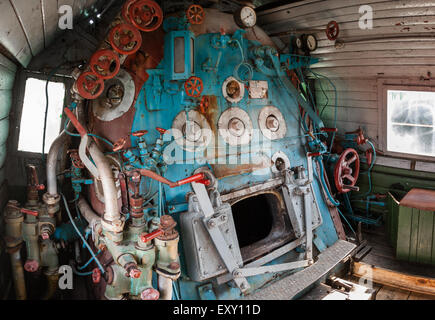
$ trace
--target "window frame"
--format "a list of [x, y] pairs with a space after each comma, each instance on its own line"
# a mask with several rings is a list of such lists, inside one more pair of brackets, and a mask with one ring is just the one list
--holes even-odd
[[[35, 72], [23, 69], [18, 72], [16, 82], [16, 92], [17, 96], [15, 104], [16, 106], [12, 124], [13, 126], [13, 132], [11, 132], [11, 139], [9, 151], [9, 154], [16, 157], [27, 158], [34, 158], [41, 157], [41, 152], [37, 152], [23, 151], [18, 150], [19, 139], [24, 103], [25, 89], [28, 78], [33, 78], [45, 81], [48, 79], [48, 74], [39, 72]], [[67, 76], [63, 76], [55, 75], [50, 78], [49, 82], [54, 82], [63, 83], [65, 86], [64, 106], [71, 102], [69, 91], [73, 81]], [[64, 125], [65, 120], [62, 116], [59, 134], [60, 134]], [[46, 146], [45, 155], [47, 155], [49, 150], [49, 146]], [[42, 144], [41, 146], [41, 150], [42, 152]]]
[[408, 79], [378, 79], [378, 106], [379, 116], [378, 123], [379, 149], [384, 155], [399, 158], [403, 158], [413, 160], [435, 161], [435, 156], [420, 155], [409, 153], [390, 151], [387, 150], [388, 118], [388, 90], [411, 91], [435, 92], [435, 81], [431, 79], [430, 80], [414, 79], [416, 80]]

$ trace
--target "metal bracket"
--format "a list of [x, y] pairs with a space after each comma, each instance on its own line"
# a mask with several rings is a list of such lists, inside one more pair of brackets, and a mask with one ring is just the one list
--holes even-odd
[[[193, 182], [192, 187], [198, 199], [199, 204], [204, 214], [203, 222], [217, 250], [228, 270], [234, 277], [235, 271], [239, 268], [219, 228], [219, 224], [225, 221], [224, 215], [218, 218], [213, 217], [214, 211], [213, 207], [206, 189], [204, 185]], [[235, 277], [234, 281], [241, 291], [244, 293], [251, 287], [245, 277]]]

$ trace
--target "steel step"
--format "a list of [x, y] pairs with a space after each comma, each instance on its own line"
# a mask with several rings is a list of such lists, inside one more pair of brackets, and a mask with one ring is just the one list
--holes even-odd
[[355, 249], [356, 245], [344, 240], [338, 240], [336, 243], [327, 249], [318, 256], [318, 260], [311, 266], [301, 271], [282, 279], [243, 298], [243, 300], [290, 300], [295, 298], [301, 294], [304, 290], [317, 282], [321, 278], [326, 275]]

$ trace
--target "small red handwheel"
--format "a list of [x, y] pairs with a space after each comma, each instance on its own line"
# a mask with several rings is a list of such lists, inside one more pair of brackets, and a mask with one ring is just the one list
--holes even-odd
[[203, 83], [200, 77], [192, 76], [184, 83], [184, 87], [187, 95], [191, 97], [199, 97], [201, 94], [203, 90]]
[[[347, 148], [341, 155], [339, 159], [336, 164], [334, 172], [334, 178], [337, 189], [339, 193], [346, 193], [352, 190], [352, 188], [356, 183], [359, 175], [360, 165], [360, 160], [358, 154], [356, 150], [352, 148]], [[354, 165], [354, 169], [350, 168], [353, 163]]]
[[120, 60], [118, 54], [111, 50], [107, 49], [102, 49], [104, 50], [99, 50], [94, 53], [90, 60], [90, 68], [99, 78], [104, 79], [110, 79], [116, 76], [119, 71], [120, 67]]
[[335, 21], [330, 21], [327, 26], [326, 29], [326, 35], [328, 39], [332, 41], [337, 39], [339, 34], [339, 27], [337, 22]]
[[129, 0], [127, 1], [126, 1], [122, 8], [122, 17], [126, 23], [131, 23], [131, 19], [129, 13], [130, 6], [138, 0]]
[[128, 55], [132, 54], [136, 52], [140, 49], [142, 42], [142, 37], [139, 31], [131, 25], [122, 23], [123, 24], [119, 24], [112, 29], [109, 35], [109, 40], [114, 50], [122, 54]]
[[193, 4], [189, 6], [186, 12], [186, 16], [188, 20], [191, 24], [202, 24], [204, 21], [205, 14], [203, 9], [202, 6]]
[[161, 8], [155, 1], [149, 0], [139, 0], [131, 5], [129, 11], [130, 18], [130, 22], [136, 27], [141, 30], [146, 32], [150, 32], [155, 30], [159, 28], [163, 21], [163, 12]]
[[88, 99], [94, 99], [98, 97], [103, 92], [104, 88], [104, 83], [103, 79], [99, 78], [95, 73], [89, 71], [81, 74], [78, 78], [76, 84], [78, 92], [83, 98]]
[[201, 113], [205, 114], [207, 109], [208, 109], [209, 105], [209, 100], [208, 96], [203, 96], [200, 103], [200, 109]]

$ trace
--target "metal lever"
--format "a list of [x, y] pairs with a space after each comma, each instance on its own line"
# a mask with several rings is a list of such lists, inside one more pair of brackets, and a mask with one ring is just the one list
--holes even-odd
[[236, 262], [235, 259], [226, 242], [219, 227], [217, 219], [213, 219], [214, 209], [204, 185], [193, 181], [192, 187], [198, 199], [199, 204], [204, 214], [203, 222], [213, 242], [227, 269], [233, 276], [234, 282], [244, 294], [250, 287], [249, 283], [243, 275], [239, 274], [239, 267]]

